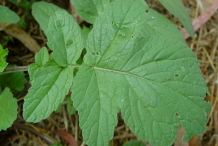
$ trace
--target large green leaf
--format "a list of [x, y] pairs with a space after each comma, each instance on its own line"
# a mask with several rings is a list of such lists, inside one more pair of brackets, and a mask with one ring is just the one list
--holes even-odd
[[94, 23], [95, 19], [104, 11], [104, 9], [110, 1], [111, 0], [71, 0], [75, 8], [77, 13], [86, 21], [90, 23]]
[[72, 16], [65, 11], [61, 10], [57, 10], [50, 18], [48, 30], [47, 31], [48, 45], [53, 51], [53, 58], [56, 62], [58, 64], [61, 66], [65, 66], [68, 64], [75, 64], [77, 60], [80, 56], [83, 48], [83, 45], [80, 27], [79, 26]]
[[5, 57], [7, 56], [8, 52], [8, 50], [7, 49], [3, 49], [3, 48], [0, 44], [0, 72], [3, 72], [8, 63], [6, 61]]
[[0, 131], [3, 130], [5, 130], [10, 127], [16, 118], [17, 116], [17, 107], [18, 109], [17, 101], [13, 96], [9, 88], [5, 88], [1, 95], [0, 96], [0, 120], [1, 118], [0, 123]]
[[24, 111], [23, 115], [26, 121], [33, 122], [37, 122], [48, 117], [52, 112], [53, 111], [57, 109], [59, 105], [63, 100], [65, 96], [69, 91], [70, 88], [72, 84], [73, 74], [73, 68], [69, 67], [65, 67], [65, 68], [61, 67], [58, 65], [53, 61], [48, 61], [43, 67], [38, 69], [38, 70], [34, 75], [33, 79], [31, 83], [32, 85], [24, 99], [24, 103], [23, 107]]
[[53, 4], [41, 1], [42, 2], [35, 2], [32, 6], [32, 13], [34, 17], [40, 25], [40, 28], [45, 32], [46, 32], [49, 26], [48, 27], [49, 22], [49, 18], [53, 15], [56, 10], [60, 10], [61, 8], [58, 7]]
[[129, 0], [123, 1], [119, 0], [110, 4], [103, 14], [98, 17], [91, 32], [88, 37], [86, 49], [88, 50], [83, 63], [75, 78], [72, 90], [72, 98], [75, 108], [78, 110], [80, 118], [80, 126], [83, 131], [83, 137], [87, 145], [107, 145], [113, 134], [113, 130], [117, 123], [117, 114], [120, 110], [125, 122], [135, 134], [136, 134], [143, 140], [148, 141], [153, 145], [168, 146], [174, 142], [179, 125], [180, 123], [187, 132], [183, 140], [187, 140], [192, 136], [205, 132], [206, 116], [210, 106], [208, 103], [203, 101], [204, 97], [207, 92], [206, 84], [199, 70], [197, 59], [194, 54], [187, 46], [183, 40], [179, 41], [178, 37], [174, 38], [162, 35], [158, 35], [154, 32], [155, 35], [147, 35], [145, 30], [145, 38], [139, 33], [147, 21], [142, 21], [147, 17], [145, 11], [147, 8], [141, 0]]
[[164, 7], [176, 17], [179, 18], [179, 19], [186, 29], [189, 34], [193, 37], [194, 35], [194, 31], [191, 21], [190, 17], [188, 13], [181, 0], [171, 0], [173, 1], [165, 0], [159, 0]]
[[1, 6], [0, 4], [0, 23], [17, 23], [20, 19], [18, 15], [16, 13], [12, 11], [8, 8], [4, 6]]

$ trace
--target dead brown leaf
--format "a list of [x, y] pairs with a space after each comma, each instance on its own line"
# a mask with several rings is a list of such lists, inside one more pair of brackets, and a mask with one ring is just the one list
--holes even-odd
[[188, 146], [190, 145], [186, 142], [182, 141], [182, 138], [184, 134], [185, 136], [185, 131], [181, 126], [178, 130], [176, 141], [175, 140], [174, 146]]
[[[194, 31], [196, 31], [204, 24], [209, 20], [218, 9], [218, 0], [216, 0], [211, 7], [207, 10], [201, 15], [192, 21], [192, 24], [194, 28]], [[186, 30], [184, 28], [180, 30], [182, 31], [180, 32], [182, 32], [185, 39], [189, 38], [190, 37]]]

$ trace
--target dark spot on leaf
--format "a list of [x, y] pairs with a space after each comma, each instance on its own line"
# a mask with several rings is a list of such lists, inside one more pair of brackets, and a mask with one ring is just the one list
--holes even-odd
[[134, 38], [134, 36], [131, 36], [131, 38]]
[[137, 21], [136, 21], [132, 23], [134, 24], [132, 25], [137, 25]]
[[90, 53], [92, 54], [90, 55], [94, 55], [95, 57], [96, 53], [94, 51]]
[[174, 76], [177, 78], [180, 76], [177, 72]]
[[147, 13], [150, 11], [146, 10], [144, 11]]
[[98, 57], [100, 54], [99, 52], [95, 52]]
[[68, 40], [66, 44], [66, 46], [69, 46], [73, 44], [73, 40]]
[[177, 112], [176, 114], [177, 118], [180, 118], [180, 116]]

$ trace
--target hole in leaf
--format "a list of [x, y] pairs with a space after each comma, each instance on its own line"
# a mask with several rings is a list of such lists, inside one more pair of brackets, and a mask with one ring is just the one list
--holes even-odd
[[95, 53], [98, 57], [100, 54], [99, 52], [95, 52]]
[[180, 76], [177, 72], [174, 76], [177, 78]]

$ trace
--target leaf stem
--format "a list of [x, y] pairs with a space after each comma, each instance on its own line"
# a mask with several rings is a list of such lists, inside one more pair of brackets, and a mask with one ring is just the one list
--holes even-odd
[[73, 64], [69, 64], [67, 65], [75, 68], [80, 68], [81, 65], [77, 64], [78, 65]]
[[8, 67], [4, 70], [5, 71], [0, 74], [5, 74], [14, 72], [27, 71], [28, 71], [28, 66], [14, 66], [12, 67]]

